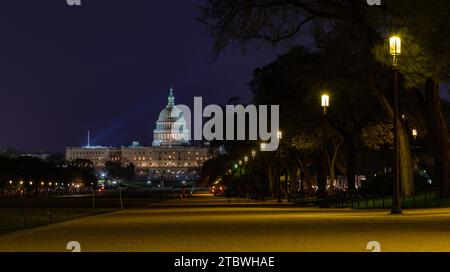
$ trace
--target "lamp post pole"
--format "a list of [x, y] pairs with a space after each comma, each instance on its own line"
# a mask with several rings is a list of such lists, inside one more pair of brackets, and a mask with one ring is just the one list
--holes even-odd
[[[413, 156], [416, 156], [418, 154], [416, 141], [417, 139], [418, 133], [417, 129], [413, 129], [412, 131], [413, 141], [413, 146], [412, 148], [413, 152]], [[418, 169], [417, 168], [417, 164], [415, 162], [413, 166], [414, 170]]]
[[[322, 153], [320, 159], [322, 160], [320, 163], [322, 169], [323, 166], [324, 165], [328, 163], [324, 162], [325, 161], [326, 161], [327, 148], [326, 123], [326, 117], [328, 109], [330, 105], [330, 99], [329, 95], [325, 94], [321, 96], [321, 105], [323, 109], [322, 120]], [[327, 174], [328, 170], [327, 172], [325, 168], [322, 170], [324, 170], [325, 182], [324, 187], [325, 185], [324, 192], [324, 196], [326, 196], [326, 192], [327, 190], [326, 188], [328, 184], [327, 183], [328, 178]]]
[[243, 169], [243, 164], [242, 160], [239, 160], [238, 164], [239, 166], [239, 178], [241, 178], [242, 180], [243, 171], [242, 167]]
[[245, 169], [243, 170], [245, 170], [244, 174], [247, 175], [248, 173], [248, 166], [247, 165], [249, 160], [248, 156], [244, 156]]
[[417, 149], [416, 140], [418, 135], [418, 131], [417, 129], [413, 129], [412, 132], [414, 143], [414, 149]]
[[392, 205], [391, 214], [401, 214], [402, 212], [400, 205], [400, 190], [399, 155], [398, 127], [398, 118], [399, 114], [398, 105], [398, 57], [401, 53], [401, 39], [395, 36], [390, 38], [390, 53], [393, 59], [393, 63], [392, 67], [393, 71], [394, 87], [393, 102], [394, 114], [393, 118], [394, 130], [394, 147], [393, 168], [394, 180], [393, 189], [393, 198]]
[[277, 138], [279, 142], [278, 152], [279, 164], [279, 171], [278, 188], [278, 199], [277, 203], [282, 203], [281, 194], [281, 188], [282, 190], [281, 183], [281, 173], [282, 169], [281, 154], [281, 145], [282, 133], [283, 132], [279, 131], [277, 133]]
[[[252, 150], [251, 153], [252, 162], [251, 167], [251, 174], [250, 176], [252, 183], [256, 185], [257, 184], [255, 178], [255, 161], [256, 151]], [[257, 193], [258, 201], [260, 196], [259, 188], [258, 186]]]
[[[266, 151], [266, 145], [265, 143], [261, 143], [260, 146], [260, 150], [262, 153]], [[269, 188], [266, 187], [264, 189], [263, 195], [263, 199], [264, 201], [264, 196], [265, 192], [268, 192], [271, 194], [274, 193], [268, 189], [273, 189], [271, 188], [270, 188], [271, 186], [269, 185]], [[262, 157], [262, 162], [264, 159], [264, 157]], [[269, 182], [270, 183], [270, 179]], [[267, 191], [266, 190], [267, 188]]]

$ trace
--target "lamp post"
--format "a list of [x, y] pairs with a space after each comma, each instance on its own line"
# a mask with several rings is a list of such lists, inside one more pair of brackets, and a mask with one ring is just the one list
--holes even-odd
[[400, 201], [399, 202], [400, 194], [400, 186], [399, 163], [399, 154], [398, 131], [398, 118], [399, 114], [398, 109], [398, 58], [401, 53], [401, 39], [397, 36], [393, 36], [389, 38], [390, 48], [390, 54], [392, 57], [392, 65], [394, 80], [394, 87], [393, 102], [394, 114], [393, 118], [394, 126], [394, 156], [393, 165], [394, 173], [393, 196], [391, 214], [401, 214]]
[[238, 161], [239, 169], [239, 175], [241, 179], [242, 173], [242, 167], [243, 163], [242, 160], [240, 160]]
[[[413, 155], [415, 156], [417, 153], [417, 148], [416, 141], [418, 134], [418, 130], [416, 129], [412, 129], [413, 143]], [[417, 164], [414, 164], [414, 168], [416, 171], [417, 167]]]
[[281, 157], [281, 147], [280, 143], [282, 138], [282, 133], [283, 132], [279, 131], [277, 133], [277, 138], [279, 143], [278, 152], [278, 156], [280, 161], [279, 162], [279, 171], [278, 188], [278, 199], [277, 203], [281, 203], [282, 202], [281, 195], [281, 172], [282, 168]]
[[329, 103], [330, 99], [329, 95], [325, 94], [321, 96], [321, 99], [322, 97], [321, 102], [322, 100], [321, 105], [323, 109], [323, 114], [325, 115], [327, 114], [327, 110], [330, 104]]
[[322, 148], [320, 160], [321, 160], [320, 164], [323, 169], [325, 178], [325, 185], [324, 183], [325, 188], [325, 192], [326, 192], [327, 180], [328, 180], [327, 175], [326, 166], [326, 157], [325, 159], [327, 145], [326, 140], [326, 117], [330, 103], [330, 98], [328, 94], [323, 94], [321, 97], [321, 106], [323, 110], [322, 119]]
[[418, 133], [417, 129], [413, 129], [412, 132], [412, 136], [413, 134], [414, 141], [416, 141], [418, 134]]
[[[257, 186], [256, 188], [258, 188], [258, 185], [256, 185], [257, 183], [255, 179], [255, 173], [254, 173], [256, 169], [255, 168], [255, 162], [254, 162], [256, 155], [256, 151], [252, 150], [251, 153], [251, 158], [252, 162], [251, 165], [249, 179], [250, 177], [251, 182]], [[259, 199], [260, 196], [258, 190], [256, 192], [256, 196]]]
[[247, 177], [248, 173], [248, 167], [247, 165], [249, 160], [248, 156], [244, 156], [244, 175], [246, 175]]
[[416, 140], [418, 136], [418, 130], [416, 129], [412, 129], [413, 143], [413, 149], [417, 149]]
[[[265, 152], [266, 150], [266, 144], [265, 143], [261, 143], [260, 146], [260, 151]], [[264, 198], [264, 193], [263, 195], [263, 200]]]

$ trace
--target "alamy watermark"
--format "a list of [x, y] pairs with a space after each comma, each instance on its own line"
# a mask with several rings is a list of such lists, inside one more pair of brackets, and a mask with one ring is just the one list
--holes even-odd
[[[266, 143], [264, 151], [274, 151], [278, 149], [279, 143], [278, 135], [279, 129], [279, 105], [257, 105], [227, 105], [223, 108], [218, 105], [209, 105], [203, 108], [203, 102], [202, 97], [194, 97], [194, 115], [188, 106], [184, 105], [175, 105], [176, 110], [170, 110], [170, 117], [177, 121], [170, 128], [171, 135], [168, 137], [177, 137], [181, 133], [187, 136], [182, 140], [204, 140], [211, 141], [215, 140], [224, 141], [222, 140], [230, 141], [234, 140], [243, 141], [248, 140], [255, 141], [260, 140]], [[208, 119], [204, 125], [203, 122], [204, 117]], [[192, 119], [194, 124], [192, 131]]]
[[368, 5], [373, 6], [380, 6], [381, 4], [381, 0], [366, 0]]
[[[81, 6], [81, 0], [66, 0], [66, 3], [70, 6]], [[367, 4], [371, 6], [380, 6], [381, 4], [381, 0], [366, 0]]]
[[66, 250], [73, 252], [81, 252], [81, 246], [79, 242], [77, 241], [71, 241], [69, 242], [68, 242], [66, 246]]
[[[377, 253], [382, 252], [381, 246], [380, 242], [376, 241], [371, 241], [367, 243], [366, 248], [369, 252]], [[66, 250], [73, 252], [81, 252], [81, 246], [79, 242], [77, 241], [69, 241], [66, 246]]]
[[81, 0], [66, 0], [66, 3], [70, 6], [81, 6]]
[[382, 252], [381, 246], [380, 242], [376, 241], [371, 241], [367, 244], [366, 248], [368, 251], [373, 252]]

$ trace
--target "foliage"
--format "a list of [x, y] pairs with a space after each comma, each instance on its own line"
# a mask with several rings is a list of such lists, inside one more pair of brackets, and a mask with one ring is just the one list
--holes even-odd
[[105, 163], [105, 169], [107, 173], [108, 178], [131, 182], [134, 181], [135, 175], [135, 167], [132, 163], [125, 165], [119, 162], [117, 162], [109, 161]]
[[378, 123], [372, 123], [363, 129], [362, 135], [362, 139], [365, 145], [369, 148], [377, 150], [388, 147], [392, 146], [393, 144], [392, 124], [390, 123], [388, 124], [380, 122]]

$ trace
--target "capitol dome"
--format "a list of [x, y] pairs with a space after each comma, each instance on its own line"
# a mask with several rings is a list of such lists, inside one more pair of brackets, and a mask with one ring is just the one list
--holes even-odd
[[172, 146], [189, 145], [189, 132], [187, 128], [185, 119], [183, 113], [180, 109], [176, 107], [174, 102], [175, 98], [173, 94], [173, 90], [171, 87], [170, 92], [168, 99], [168, 103], [166, 107], [160, 112], [159, 117], [156, 123], [156, 128], [154, 131], [154, 137], [153, 146]]

